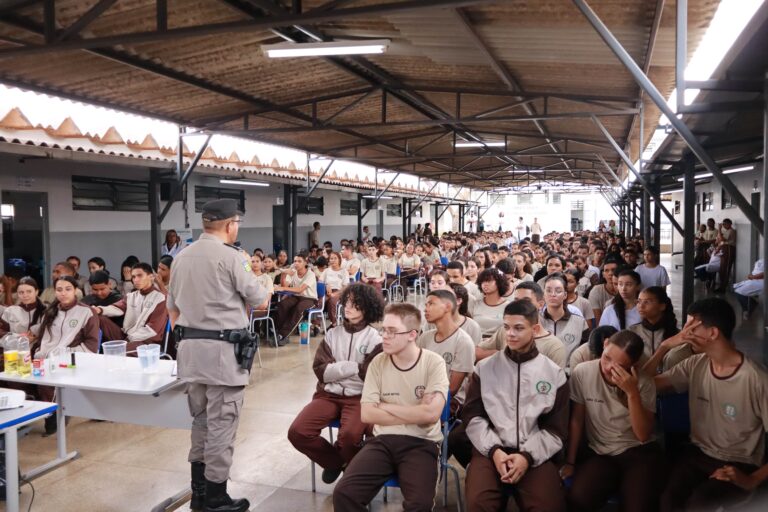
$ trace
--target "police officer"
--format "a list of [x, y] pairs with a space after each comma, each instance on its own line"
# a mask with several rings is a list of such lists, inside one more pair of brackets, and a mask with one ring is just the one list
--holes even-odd
[[204, 204], [202, 216], [204, 232], [197, 241], [180, 252], [174, 261], [167, 303], [169, 313], [176, 332], [181, 341], [178, 347], [178, 375], [187, 385], [189, 407], [193, 420], [189, 458], [191, 464], [192, 510], [210, 512], [245, 512], [251, 504], [245, 499], [232, 500], [227, 492], [227, 482], [232, 461], [233, 447], [244, 395], [245, 386], [249, 383], [249, 372], [239, 365], [236, 341], [247, 335], [246, 304], [260, 304], [266, 297], [266, 292], [251, 271], [250, 260], [245, 253], [233, 245], [237, 238], [242, 212], [238, 212], [236, 200], [220, 199]]

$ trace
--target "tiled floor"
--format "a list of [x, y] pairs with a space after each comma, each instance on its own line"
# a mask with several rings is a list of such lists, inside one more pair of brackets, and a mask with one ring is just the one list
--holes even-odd
[[[41, 512], [145, 511], [189, 484], [189, 467], [186, 460], [189, 443], [188, 432], [73, 419], [68, 428], [69, 447], [80, 452], [81, 458], [34, 481], [36, 493], [33, 510]], [[233, 496], [249, 498], [253, 510], [266, 512], [331, 511], [331, 487], [322, 483], [318, 474], [317, 493], [311, 493], [309, 461], [291, 447], [286, 437], [287, 428], [297, 413], [310, 399], [316, 382], [311, 366], [317, 339], [309, 346], [299, 346], [295, 341], [280, 350], [264, 348], [262, 352], [264, 368], [255, 368], [246, 396], [238, 434], [230, 485]], [[56, 445], [55, 438], [41, 438], [41, 425], [37, 425], [34, 431], [20, 442], [22, 468], [31, 468], [54, 457]], [[761, 316], [758, 311], [749, 321], [739, 325], [736, 335], [738, 346], [753, 357], [762, 358]], [[680, 270], [675, 272], [668, 257], [663, 261], [672, 276], [671, 294], [680, 318]], [[379, 496], [373, 506], [374, 511], [400, 510], [401, 498], [397, 490], [390, 492], [389, 504], [384, 504]], [[29, 486], [23, 486], [22, 511], [28, 508], [32, 494]], [[448, 510], [455, 510], [456, 497], [450, 493]], [[442, 498], [438, 497], [438, 510], [442, 510]], [[178, 510], [188, 510], [188, 505], [182, 505]], [[703, 287], [696, 292], [703, 294]]]

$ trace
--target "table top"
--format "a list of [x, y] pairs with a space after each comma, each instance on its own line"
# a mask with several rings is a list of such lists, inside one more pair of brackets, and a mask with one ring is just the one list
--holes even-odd
[[22, 407], [10, 409], [0, 410], [0, 431], [38, 418], [55, 412], [57, 408], [56, 403], [33, 401], [27, 400]]
[[17, 375], [8, 375], [4, 372], [0, 373], [0, 381], [7, 381], [95, 391], [142, 395], [153, 395], [182, 384], [176, 375], [176, 361], [160, 360], [157, 372], [152, 374], [143, 373], [139, 359], [134, 357], [123, 357], [125, 365], [122, 369], [111, 370], [107, 368], [107, 357], [115, 357], [96, 354], [77, 352], [76, 356], [76, 368], [56, 368], [52, 373], [47, 367], [45, 377], [21, 377]]

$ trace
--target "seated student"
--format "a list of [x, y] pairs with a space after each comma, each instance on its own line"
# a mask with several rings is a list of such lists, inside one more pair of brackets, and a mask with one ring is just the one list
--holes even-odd
[[[411, 242], [405, 246], [405, 252], [399, 257], [399, 263], [401, 270], [401, 279], [403, 279], [407, 285], [411, 285], [421, 267], [421, 259], [415, 252], [415, 244]], [[407, 288], [409, 287], [404, 285], [404, 291], [407, 295]]]
[[476, 345], [482, 341], [482, 331], [478, 323], [472, 319], [468, 309], [469, 295], [465, 287], [456, 283], [450, 283], [449, 286], [454, 293], [457, 303], [457, 308], [454, 315], [454, 319], [462, 330], [468, 334], [474, 345]]
[[643, 251], [644, 263], [636, 267], [635, 271], [640, 275], [643, 289], [653, 286], [657, 286], [666, 287], [671, 283], [666, 268], [659, 263], [659, 249], [651, 245]]
[[273, 254], [269, 254], [264, 256], [263, 261], [262, 259], [264, 273], [272, 279], [273, 285], [278, 285], [280, 282], [280, 276], [282, 272], [282, 269], [278, 269], [276, 265], [276, 256]]
[[642, 321], [637, 310], [637, 300], [642, 286], [639, 274], [633, 270], [625, 269], [618, 272], [613, 278], [618, 282], [616, 286], [618, 293], [614, 298], [612, 303], [605, 308], [600, 318], [599, 325], [610, 325], [619, 330], [625, 329]]
[[456, 322], [454, 316], [457, 311], [457, 304], [455, 294], [450, 290], [433, 290], [427, 295], [424, 312], [427, 322], [434, 325], [435, 329], [424, 332], [417, 341], [418, 346], [439, 354], [445, 362], [450, 385], [451, 407], [452, 412], [456, 413], [464, 402], [464, 383], [466, 378], [474, 369], [474, 355], [475, 345], [470, 337]]
[[81, 265], [81, 259], [77, 256], [70, 256], [65, 260], [73, 266], [75, 272], [74, 276], [78, 283], [78, 287], [83, 291], [88, 281], [88, 277], [79, 274], [79, 270]]
[[126, 296], [134, 290], [131, 273], [132, 268], [135, 264], [139, 263], [139, 259], [135, 256], [131, 255], [124, 260], [121, 265], [121, 280], [117, 288], [121, 296]]
[[717, 273], [719, 272], [723, 252], [722, 248], [717, 247], [713, 247], [708, 262], [698, 265], [694, 268], [694, 272], [697, 278], [706, 283], [707, 288], [711, 288], [715, 281]]
[[588, 297], [594, 314], [595, 324], [599, 325], [600, 320], [602, 313], [605, 308], [613, 299], [617, 293], [614, 283], [613, 277], [619, 265], [618, 262], [614, 256], [609, 255], [605, 260], [602, 268], [601, 277], [601, 283], [593, 287], [589, 293]]
[[503, 323], [503, 312], [510, 299], [505, 297], [509, 289], [509, 283], [501, 273], [495, 269], [491, 268], [482, 271], [477, 279], [477, 284], [483, 293], [483, 299], [474, 303], [474, 307], [471, 312], [474, 320], [482, 327], [483, 338], [492, 336]]
[[369, 243], [366, 247], [366, 258], [360, 262], [361, 281], [372, 286], [380, 292], [386, 280], [386, 277], [383, 264], [378, 254], [378, 250], [373, 243]]
[[166, 295], [168, 294], [168, 289], [170, 285], [171, 269], [173, 261], [173, 256], [169, 255], [164, 255], [160, 257], [157, 265], [156, 274], [155, 285], [157, 289]]
[[318, 281], [325, 283], [327, 296], [326, 305], [326, 311], [331, 322], [332, 327], [336, 327], [337, 315], [337, 306], [342, 293], [342, 289], [350, 283], [350, 277], [347, 271], [341, 267], [342, 259], [340, 254], [332, 251], [328, 256], [329, 266], [325, 270]]
[[563, 277], [565, 278], [567, 295], [565, 305], [577, 308], [581, 315], [585, 320], [589, 329], [595, 328], [594, 312], [588, 299], [582, 295], [577, 293], [577, 286], [582, 274], [578, 269], [570, 269], [563, 273]]
[[[572, 369], [570, 384], [572, 405], [566, 461], [560, 471], [562, 479], [574, 478], [567, 494], [569, 510], [575, 512], [600, 510], [610, 496], [619, 492], [622, 510], [641, 512], [655, 510], [662, 485], [663, 462], [660, 448], [654, 440], [654, 416], [656, 408], [656, 393], [652, 378], [639, 372], [636, 366], [643, 354], [644, 343], [637, 334], [624, 330], [606, 339], [600, 359], [585, 362]], [[583, 456], [576, 458], [585, 429], [588, 448]]]
[[763, 280], [764, 276], [764, 260], [759, 258], [756, 262], [752, 271], [744, 280], [733, 285], [733, 290], [736, 298], [739, 302], [742, 308], [743, 319], [747, 319], [754, 310], [758, 302], [753, 298], [762, 294], [764, 290]]
[[352, 460], [333, 492], [333, 506], [337, 512], [366, 511], [368, 505], [392, 474], [398, 474], [406, 510], [421, 511], [432, 510], [438, 476], [439, 444], [442, 440], [440, 420], [449, 384], [444, 361], [438, 354], [419, 348], [416, 343], [421, 322], [421, 314], [415, 306], [405, 303], [397, 303], [386, 306], [381, 332], [383, 353], [376, 356], [368, 367], [361, 398], [361, 418], [364, 423], [372, 424], [374, 436]]
[[305, 311], [315, 305], [317, 301], [317, 284], [314, 272], [308, 270], [306, 257], [303, 253], [295, 256], [293, 267], [283, 270], [281, 277], [282, 285], [274, 287], [276, 292], [290, 292], [278, 302], [274, 318], [275, 325], [278, 335], [278, 345], [283, 346], [288, 343], [288, 336], [301, 319]]
[[[565, 346], [561, 340], [549, 331], [542, 327], [539, 317], [534, 326], [536, 347], [539, 352], [549, 358], [561, 368], [566, 368], [568, 360]], [[477, 361], [487, 358], [506, 347], [506, 330], [503, 326], [498, 329], [494, 335], [478, 344], [475, 352]], [[540, 287], [534, 282], [519, 283], [512, 296], [513, 301], [529, 299], [540, 311], [545, 307], [544, 294]]]
[[644, 289], [640, 292], [637, 304], [637, 308], [642, 321], [627, 328], [640, 336], [644, 343], [644, 352], [643, 357], [644, 363], [656, 352], [663, 340], [676, 335], [679, 331], [673, 305], [664, 287], [653, 286]]
[[566, 281], [562, 273], [549, 274], [545, 279], [544, 294], [546, 306], [541, 312], [540, 322], [543, 328], [549, 331], [563, 342], [566, 350], [565, 360], [568, 361], [572, 352], [580, 345], [587, 340], [589, 333], [589, 328], [584, 318], [573, 314], [567, 308], [565, 302], [567, 296]]
[[736, 323], [734, 311], [728, 302], [720, 298], [712, 297], [693, 302], [687, 312], [692, 321], [687, 322], [680, 335], [672, 338], [675, 344], [688, 343], [701, 352], [686, 359], [654, 379], [658, 392], [689, 392], [691, 445], [673, 467], [661, 499], [662, 512], [682, 510], [711, 511], [722, 509], [743, 501], [751, 492], [768, 479], [768, 465], [765, 460], [765, 434], [768, 429], [768, 373], [764, 367], [748, 358], [735, 347], [731, 337]]
[[448, 274], [444, 270], [436, 269], [431, 271], [429, 275], [429, 290], [445, 290], [449, 288], [448, 284], [449, 280]]
[[464, 286], [473, 304], [476, 300], [482, 300], [482, 294], [476, 283], [473, 282], [466, 278], [464, 264], [460, 261], [456, 260], [448, 263], [446, 267], [446, 271], [450, 283], [455, 283]]
[[503, 509], [508, 496], [512, 495], [521, 511], [565, 511], [565, 499], [560, 484], [557, 469], [551, 460], [563, 448], [568, 426], [569, 389], [564, 370], [537, 351], [535, 340], [535, 327], [539, 311], [528, 299], [509, 303], [504, 312], [504, 324], [507, 334], [507, 348], [478, 363], [471, 378], [462, 415], [467, 434], [474, 448], [466, 479], [467, 508], [471, 511], [495, 511]]
[[36, 281], [31, 277], [24, 277], [19, 280], [17, 287], [18, 304], [9, 306], [3, 311], [0, 317], [0, 338], [10, 333], [19, 334], [24, 335], [32, 341], [36, 339], [39, 332], [39, 326], [45, 307], [38, 297], [39, 289]]
[[387, 242], [381, 242], [380, 247], [381, 254], [380, 258], [385, 276], [384, 288], [388, 290], [397, 279], [396, 275], [398, 262], [394, 255], [392, 246]]
[[[168, 318], [165, 295], [154, 287], [154, 273], [152, 267], [147, 263], [137, 263], [132, 270], [132, 279], [135, 290], [119, 301], [111, 305], [105, 306], [93, 306], [92, 310], [99, 318], [99, 324], [102, 331], [102, 341], [119, 340], [128, 340], [127, 351], [135, 351], [140, 344], [162, 343]], [[111, 318], [123, 316], [123, 323], [121, 328]]]
[[558, 254], [550, 254], [546, 259], [546, 264], [534, 277], [534, 279], [539, 286], [543, 289], [544, 285], [544, 279], [550, 274], [563, 272], [566, 268], [566, 262], [564, 258]]
[[[117, 302], [122, 298], [120, 294], [117, 290], [111, 288], [109, 283], [110, 275], [103, 271], [96, 271], [88, 277], [89, 286], [91, 293], [83, 298], [82, 302], [89, 306], [98, 306], [102, 307], [111, 305]], [[122, 326], [122, 315], [112, 319], [118, 326]]]
[[[103, 258], [99, 257], [94, 257], [88, 260], [88, 268], [91, 275], [97, 271], [103, 271], [109, 273], [109, 272], [106, 268], [106, 263]], [[110, 281], [110, 286], [113, 288], [117, 288], [119, 283], [112, 277]], [[88, 284], [86, 282], [86, 287], [84, 291], [85, 295], [90, 294], [90, 289]]]
[[578, 365], [582, 363], [600, 358], [604, 348], [604, 344], [606, 340], [619, 331], [612, 326], [607, 325], [605, 326], [600, 326], [591, 331], [588, 341], [580, 346], [572, 352], [568, 364], [571, 371]]
[[263, 316], [268, 311], [274, 288], [273, 279], [267, 274], [263, 272], [263, 258], [259, 254], [255, 253], [251, 258], [251, 271], [256, 277], [258, 282], [263, 286], [267, 293], [265, 300], [260, 304], [252, 304], [255, 313], [254, 316]]
[[[61, 277], [69, 276], [74, 278], [75, 272], [74, 267], [68, 262], [65, 261], [54, 264], [52, 271], [52, 282], [55, 283]], [[44, 289], [40, 296], [40, 299], [43, 304], [48, 305], [52, 303], [56, 298], [55, 285], [52, 285], [51, 287]], [[76, 298], [78, 302], [83, 299], [83, 292], [76, 286]]]
[[[360, 419], [360, 396], [368, 367], [372, 359], [381, 352], [381, 335], [370, 325], [381, 320], [384, 309], [384, 301], [371, 287], [360, 284], [354, 284], [344, 289], [340, 299], [344, 309], [344, 320], [343, 325], [330, 329], [316, 351], [313, 368], [318, 380], [317, 390], [312, 400], [295, 419], [288, 431], [288, 438], [294, 447], [323, 468], [322, 478], [325, 483], [333, 483], [360, 449], [367, 426]], [[336, 444], [329, 443], [321, 434], [331, 420], [341, 420]]]
[[350, 281], [354, 281], [360, 269], [360, 260], [355, 255], [352, 244], [348, 243], [349, 244], [343, 244], [341, 253], [342, 259], [341, 266], [348, 273]]

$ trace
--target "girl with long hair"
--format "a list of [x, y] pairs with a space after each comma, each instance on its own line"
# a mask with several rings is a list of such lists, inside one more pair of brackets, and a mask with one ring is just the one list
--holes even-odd
[[456, 296], [457, 304], [457, 308], [454, 319], [461, 329], [463, 329], [470, 337], [475, 345], [479, 344], [482, 340], [482, 330], [479, 324], [473, 319], [469, 310], [469, 295], [466, 288], [462, 285], [457, 283], [450, 283], [449, 286]]
[[640, 274], [630, 269], [623, 269], [614, 277], [618, 293], [614, 298], [613, 303], [606, 307], [601, 316], [599, 325], [611, 325], [619, 330], [623, 330], [642, 321], [637, 308], [638, 297], [642, 286]]
[[509, 301], [505, 296], [509, 289], [509, 283], [503, 274], [495, 269], [486, 269], [481, 272], [477, 279], [477, 283], [483, 295], [483, 299], [479, 301], [475, 301], [473, 309], [471, 313], [473, 318], [481, 327], [483, 337], [489, 337], [493, 335], [503, 323], [504, 308]]
[[19, 282], [17, 288], [18, 304], [7, 307], [2, 313], [0, 317], [0, 337], [4, 336], [9, 333], [19, 334], [25, 336], [34, 342], [39, 332], [39, 326], [45, 307], [39, 298], [39, 288], [36, 281], [31, 277], [23, 277]]
[[654, 354], [664, 340], [676, 335], [679, 331], [672, 301], [662, 286], [652, 286], [641, 291], [637, 302], [637, 308], [642, 321], [638, 324], [629, 327], [629, 329], [637, 334], [642, 338], [645, 345], [644, 355], [649, 358]]

